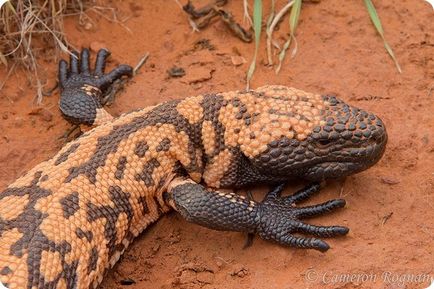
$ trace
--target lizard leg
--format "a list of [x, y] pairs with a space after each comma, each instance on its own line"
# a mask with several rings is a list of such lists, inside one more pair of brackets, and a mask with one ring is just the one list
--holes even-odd
[[262, 202], [256, 202], [231, 192], [230, 193], [208, 190], [203, 186], [188, 179], [177, 179], [170, 184], [167, 197], [169, 202], [186, 220], [212, 229], [221, 230], [237, 231], [257, 234], [264, 239], [274, 241], [280, 244], [294, 247], [315, 249], [321, 251], [326, 251], [330, 248], [327, 243], [317, 238], [297, 236], [293, 233], [304, 233], [320, 237], [332, 237], [348, 234], [348, 228], [340, 226], [316, 226], [307, 224], [300, 221], [301, 217], [312, 216], [305, 213], [312, 212], [320, 214], [345, 206], [345, 200], [333, 200], [316, 206], [302, 207], [294, 207], [294, 202], [289, 202], [290, 197], [299, 200], [314, 192], [317, 187], [300, 191], [289, 197], [281, 197], [284, 185], [279, 185], [269, 192]]
[[115, 80], [119, 79], [124, 76], [131, 76], [133, 69], [127, 65], [120, 65], [109, 73], [104, 75], [105, 60], [109, 54], [108, 50], [103, 49], [98, 52], [94, 71], [91, 71], [89, 65], [89, 49], [83, 49], [80, 58], [78, 52], [73, 52], [70, 58], [70, 62], [69, 71], [66, 61], [62, 60], [59, 63], [59, 71], [58, 75], [61, 89], [60, 109], [65, 118], [72, 123], [80, 126], [81, 128], [97, 126], [111, 119], [111, 115], [104, 109], [101, 100], [103, 96], [111, 86]]

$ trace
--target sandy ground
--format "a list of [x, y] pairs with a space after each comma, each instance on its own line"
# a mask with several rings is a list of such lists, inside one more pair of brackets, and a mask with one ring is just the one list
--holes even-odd
[[[312, 199], [312, 203], [344, 196], [348, 204], [346, 208], [334, 214], [311, 220], [316, 224], [341, 224], [352, 228], [348, 237], [329, 240], [332, 247], [327, 253], [286, 248], [257, 239], [251, 248], [243, 250], [245, 235], [238, 233], [213, 231], [187, 222], [174, 212], [165, 216], [139, 237], [105, 278], [101, 288], [320, 288], [427, 288], [428, 282], [420, 282], [428, 276], [434, 277], [434, 13], [429, 4], [421, 0], [375, 1], [388, 39], [398, 58], [403, 70], [402, 74], [398, 73], [371, 24], [362, 1], [324, 0], [319, 4], [307, 3], [303, 5], [297, 36], [298, 50], [296, 57], [286, 62], [279, 76], [266, 66], [265, 43], [263, 38], [258, 66], [252, 82], [252, 88], [267, 84], [281, 84], [319, 93], [333, 93], [351, 104], [378, 114], [385, 121], [389, 134], [389, 143], [384, 157], [374, 168], [343, 180], [328, 182], [322, 193]], [[145, 1], [121, 1], [106, 1], [105, 5], [117, 7], [119, 18], [129, 18], [122, 26], [90, 12], [91, 22], [84, 27], [78, 24], [77, 17], [68, 17], [65, 28], [69, 41], [78, 48], [107, 46], [112, 52], [110, 67], [120, 63], [136, 64], [145, 52], [151, 53], [148, 62], [108, 109], [114, 115], [168, 100], [206, 92], [244, 89], [248, 62], [235, 67], [231, 57], [240, 56], [250, 62], [254, 44], [247, 44], [234, 37], [221, 21], [216, 21], [199, 33], [192, 33], [185, 16], [174, 1], [151, 0]], [[64, 142], [58, 138], [71, 126], [60, 116], [57, 104], [59, 97], [58, 91], [37, 106], [33, 102], [36, 92], [21, 70], [11, 76], [0, 95], [0, 190], [33, 166], [55, 154]], [[48, 79], [47, 87], [53, 86], [56, 78], [56, 63], [50, 57], [52, 50], [48, 48], [41, 54], [46, 56], [43, 77]], [[167, 70], [175, 65], [184, 68], [187, 74], [181, 78], [168, 78]], [[238, 19], [242, 19], [242, 1], [232, 1], [227, 7]], [[274, 35], [280, 43], [287, 30], [286, 20]], [[194, 43], [206, 38], [214, 49], [203, 48]], [[132, 279], [136, 283], [129, 286], [121, 285], [121, 280]], [[5, 79], [6, 69], [1, 66], [0, 79]], [[254, 193], [259, 200], [262, 196], [263, 188]], [[286, 191], [293, 192], [301, 184], [295, 184]]]

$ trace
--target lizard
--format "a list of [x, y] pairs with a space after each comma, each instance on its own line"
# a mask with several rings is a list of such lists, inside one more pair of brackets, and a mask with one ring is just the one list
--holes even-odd
[[[320, 190], [319, 181], [347, 176], [369, 168], [379, 160], [385, 151], [387, 135], [384, 123], [374, 114], [347, 104], [335, 96], [314, 94], [280, 85], [268, 85], [256, 89], [204, 94], [183, 99], [176, 99], [111, 118], [98, 101], [114, 80], [131, 73], [131, 67], [123, 64], [105, 75], [104, 68], [108, 50], [98, 51], [94, 72], [89, 69], [89, 51], [85, 49], [71, 57], [70, 64], [62, 59], [59, 64], [59, 78], [61, 90], [60, 109], [67, 119], [93, 128], [64, 146], [54, 157], [41, 163], [19, 178], [0, 193], [0, 280], [8, 289], [25, 288], [97, 288], [107, 270], [115, 264], [133, 239], [163, 214], [172, 210], [181, 214], [186, 220], [212, 229], [245, 232], [286, 246], [327, 251], [330, 246], [321, 238], [343, 236], [350, 230], [343, 226], [320, 226], [307, 223], [305, 219], [333, 211], [345, 206], [345, 199], [335, 199], [319, 204], [307, 206], [297, 205]], [[254, 185], [259, 183], [270, 184], [271, 188], [262, 201], [258, 202], [229, 190]], [[294, 179], [304, 179], [310, 184], [291, 195], [281, 196], [286, 183]]]

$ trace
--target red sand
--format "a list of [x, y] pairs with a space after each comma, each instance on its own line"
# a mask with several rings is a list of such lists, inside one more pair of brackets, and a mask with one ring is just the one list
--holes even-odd
[[[434, 12], [427, 2], [421, 0], [405, 1], [374, 1], [386, 32], [386, 36], [402, 66], [403, 74], [398, 73], [370, 21], [362, 1], [323, 0], [320, 4], [307, 3], [303, 6], [297, 33], [298, 51], [296, 57], [286, 62], [279, 76], [266, 65], [265, 42], [263, 38], [256, 72], [252, 82], [252, 88], [267, 84], [281, 84], [319, 93], [333, 93], [350, 103], [378, 114], [385, 121], [389, 134], [389, 143], [384, 157], [376, 166], [364, 172], [339, 181], [329, 182], [324, 190], [311, 203], [344, 196], [348, 206], [337, 213], [312, 220], [316, 224], [341, 224], [352, 228], [348, 237], [329, 240], [332, 247], [327, 253], [286, 248], [256, 238], [252, 247], [242, 250], [246, 237], [240, 233], [212, 231], [187, 222], [175, 213], [168, 214], [139, 237], [105, 278], [101, 288], [319, 288], [425, 288], [429, 284], [408, 279], [423, 274], [434, 277], [434, 85]], [[66, 36], [77, 48], [107, 46], [112, 52], [111, 67], [119, 63], [135, 64], [145, 52], [150, 52], [150, 58], [140, 72], [127, 86], [108, 110], [114, 115], [170, 99], [214, 91], [244, 89], [248, 63], [234, 67], [230, 57], [239, 54], [249, 62], [255, 45], [243, 43], [232, 35], [220, 20], [198, 33], [192, 33], [185, 16], [174, 1], [105, 1], [106, 5], [117, 6], [120, 17], [131, 17], [121, 26], [89, 11], [94, 22], [85, 29], [79, 25], [76, 17], [69, 17], [66, 22]], [[37, 91], [27, 82], [24, 72], [20, 71], [10, 78], [0, 94], [0, 164], [0, 189], [4, 188], [22, 173], [56, 153], [63, 144], [58, 138], [71, 126], [61, 117], [57, 106], [59, 94], [44, 98], [42, 105], [37, 107], [31, 103]], [[47, 60], [43, 65], [50, 87], [56, 78], [56, 63]], [[183, 67], [187, 74], [181, 78], [169, 78], [166, 71], [175, 65]], [[242, 1], [233, 1], [226, 7], [242, 20]], [[194, 42], [207, 38], [216, 50], [194, 49]], [[287, 30], [286, 19], [274, 36], [280, 43]], [[132, 278], [136, 283], [130, 286], [120, 286], [120, 279]], [[7, 70], [1, 66], [0, 75], [3, 80]], [[262, 197], [263, 188], [255, 194], [258, 200]], [[48, 48], [46, 56], [53, 52]]]

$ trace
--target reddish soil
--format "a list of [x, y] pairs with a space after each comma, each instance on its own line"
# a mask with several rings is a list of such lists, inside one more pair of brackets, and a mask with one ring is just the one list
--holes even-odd
[[[337, 213], [312, 220], [314, 224], [341, 224], [352, 228], [347, 237], [328, 240], [332, 247], [327, 253], [286, 248], [256, 238], [252, 247], [244, 250], [245, 234], [213, 231], [187, 222], [175, 213], [165, 215], [139, 237], [105, 278], [101, 288], [350, 288], [426, 288], [429, 282], [418, 282], [426, 275], [434, 277], [434, 11], [427, 2], [421, 0], [391, 1], [374, 1], [387, 35], [404, 72], [399, 74], [370, 22], [363, 1], [322, 0], [319, 4], [307, 3], [303, 5], [297, 34], [298, 50], [296, 57], [286, 62], [279, 76], [266, 65], [265, 42], [263, 38], [257, 69], [252, 82], [252, 88], [267, 84], [281, 84], [319, 93], [333, 93], [351, 104], [378, 114], [385, 122], [390, 135], [386, 153], [380, 162], [369, 170], [339, 181], [328, 182], [322, 192], [309, 202], [314, 203], [343, 196], [349, 205]], [[230, 58], [239, 55], [250, 61], [255, 46], [236, 39], [221, 21], [216, 21], [199, 33], [192, 33], [186, 17], [174, 1], [128, 1], [107, 1], [106, 5], [117, 7], [120, 17], [130, 17], [122, 26], [89, 11], [93, 22], [84, 27], [79, 25], [76, 16], [67, 17], [65, 28], [69, 41], [77, 47], [106, 45], [112, 52], [110, 67], [120, 63], [135, 64], [146, 51], [151, 56], [138, 75], [131, 80], [108, 109], [114, 115], [168, 100], [207, 92], [243, 89], [248, 63], [235, 67]], [[33, 103], [37, 90], [27, 81], [24, 71], [19, 71], [10, 77], [0, 95], [0, 164], [0, 189], [4, 188], [22, 173], [56, 153], [64, 143], [59, 138], [70, 126], [60, 115], [57, 105], [59, 92], [45, 98], [39, 107]], [[49, 88], [56, 82], [56, 62], [48, 59], [43, 65]], [[186, 77], [170, 79], [166, 71], [175, 65], [185, 68]], [[242, 1], [232, 1], [227, 7], [238, 19], [242, 19]], [[199, 39], [208, 39], [214, 50], [194, 48]], [[274, 35], [280, 43], [287, 30], [287, 20]], [[129, 278], [136, 282], [130, 286], [120, 285], [120, 281]], [[0, 80], [5, 78], [6, 70], [3, 65], [0, 69]], [[255, 193], [257, 200], [263, 196], [263, 188]], [[286, 189], [291, 193], [299, 184]], [[53, 54], [48, 48], [43, 54]]]

